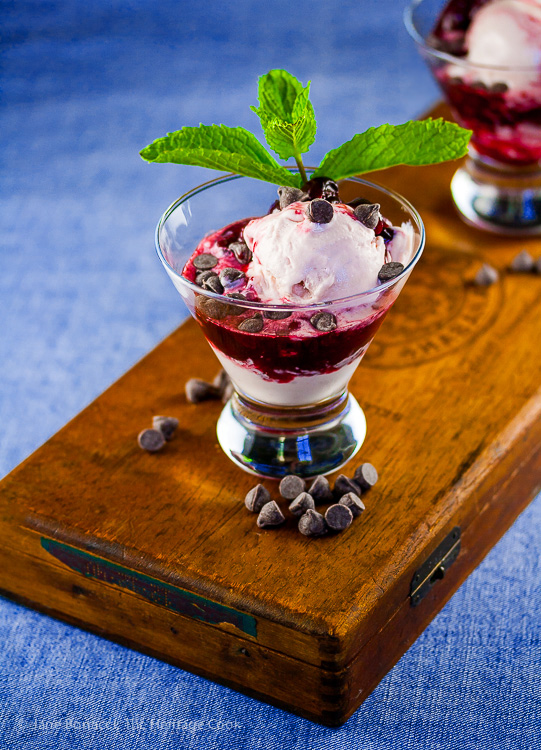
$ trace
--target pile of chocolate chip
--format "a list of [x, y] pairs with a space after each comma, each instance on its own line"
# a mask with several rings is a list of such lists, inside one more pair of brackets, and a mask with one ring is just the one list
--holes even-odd
[[[378, 473], [370, 463], [363, 463], [356, 470], [352, 479], [340, 473], [332, 489], [327, 479], [323, 476], [316, 477], [307, 489], [306, 480], [296, 475], [286, 475], [279, 484], [280, 496], [289, 502], [288, 510], [298, 521], [298, 531], [305, 536], [322, 536], [331, 532], [337, 533], [345, 530], [352, 524], [353, 520], [364, 512], [365, 508], [361, 496], [378, 482]], [[245, 498], [245, 506], [250, 512], [258, 513], [257, 524], [258, 528], [275, 528], [286, 522], [286, 517], [276, 500], [271, 499], [270, 493], [262, 484], [258, 484], [248, 492]], [[316, 510], [316, 505], [330, 504], [323, 514]]]
[[[509, 266], [508, 272], [518, 274], [536, 274], [541, 275], [541, 256], [535, 260], [527, 250], [523, 249], [514, 257]], [[499, 279], [499, 273], [495, 268], [484, 262], [477, 272], [474, 278], [474, 285], [485, 287], [490, 286], [496, 283]]]

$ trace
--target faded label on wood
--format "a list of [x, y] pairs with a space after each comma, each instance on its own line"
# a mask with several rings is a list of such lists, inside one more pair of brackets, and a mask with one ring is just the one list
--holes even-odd
[[87, 577], [113, 584], [130, 591], [158, 605], [185, 616], [200, 620], [212, 625], [223, 623], [229, 623], [250, 636], [257, 637], [256, 619], [251, 616], [187, 591], [116, 564], [81, 550], [45, 537], [41, 537], [41, 544], [44, 549], [68, 567]]

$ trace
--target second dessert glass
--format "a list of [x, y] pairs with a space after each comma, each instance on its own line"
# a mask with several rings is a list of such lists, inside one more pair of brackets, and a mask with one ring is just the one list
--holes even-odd
[[[334, 471], [347, 462], [360, 448], [366, 434], [366, 421], [362, 409], [347, 389], [349, 381], [385, 316], [398, 296], [424, 247], [424, 227], [416, 210], [399, 194], [354, 177], [340, 183], [341, 199], [345, 202], [361, 196], [372, 202], [381, 203], [381, 213], [395, 225], [410, 220], [415, 230], [415, 245], [411, 260], [397, 277], [371, 290], [340, 300], [312, 305], [273, 305], [231, 298], [205, 290], [181, 275], [185, 264], [204, 235], [240, 219], [263, 215], [272, 201], [274, 190], [269, 184], [236, 175], [227, 175], [204, 184], [182, 196], [163, 214], [156, 231], [156, 248], [163, 265], [232, 382], [235, 391], [223, 410], [217, 425], [218, 440], [225, 453], [245, 470], [258, 475], [279, 478], [289, 473], [310, 477]], [[338, 324], [334, 330], [318, 331], [310, 323], [310, 318], [320, 312], [333, 313]], [[265, 323], [261, 331], [251, 332], [239, 329], [239, 323], [259, 312]]]
[[413, 0], [405, 10], [405, 24], [441, 89], [458, 123], [473, 131], [468, 158], [455, 174], [451, 184], [451, 191], [456, 206], [467, 222], [482, 229], [509, 235], [541, 235], [541, 70], [537, 67], [510, 67], [474, 64], [466, 58], [443, 51], [442, 40], [436, 39], [433, 32], [445, 3], [441, 0]]

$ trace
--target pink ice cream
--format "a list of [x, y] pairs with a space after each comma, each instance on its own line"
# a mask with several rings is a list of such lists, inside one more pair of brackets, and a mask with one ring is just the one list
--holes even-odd
[[260, 300], [270, 303], [284, 303], [309, 304], [340, 299], [364, 292], [378, 286], [378, 273], [385, 262], [395, 260], [406, 265], [412, 257], [414, 245], [414, 234], [412, 224], [405, 224], [400, 228], [393, 228], [394, 238], [386, 244], [383, 238], [358, 220], [350, 206], [340, 203], [334, 204], [334, 215], [329, 223], [315, 223], [306, 216], [306, 203], [298, 201], [281, 210], [251, 221], [244, 229], [244, 239], [254, 257], [247, 270], [247, 275]]

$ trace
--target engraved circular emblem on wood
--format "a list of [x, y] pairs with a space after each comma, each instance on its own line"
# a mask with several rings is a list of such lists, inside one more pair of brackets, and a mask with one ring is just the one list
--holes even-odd
[[489, 287], [480, 287], [473, 284], [473, 279], [481, 264], [490, 261], [482, 257], [455, 251], [447, 251], [432, 247], [428, 247], [418, 265], [413, 271], [398, 299], [369, 348], [363, 362], [363, 367], [384, 368], [408, 367], [440, 358], [467, 345], [492, 326], [502, 308], [504, 299], [503, 279]]

